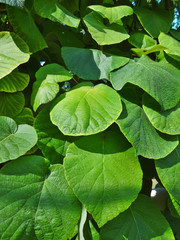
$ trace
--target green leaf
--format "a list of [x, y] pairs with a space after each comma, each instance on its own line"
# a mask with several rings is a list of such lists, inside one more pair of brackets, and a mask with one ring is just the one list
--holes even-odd
[[[74, 230], [80, 217], [81, 207], [75, 196], [65, 180], [63, 167], [60, 165], [55, 165], [49, 168], [49, 162], [40, 156], [27, 156], [18, 159], [5, 165], [0, 172], [0, 222], [1, 226], [0, 231], [0, 237], [2, 240], [9, 239], [20, 239], [24, 240], [45, 239], [51, 240], [56, 239], [60, 239], [64, 240], [73, 237]], [[35, 231], [37, 235], [37, 239], [35, 235]]]
[[154, 52], [158, 52], [164, 50], [168, 49], [167, 48], [163, 46], [158, 44], [159, 45], [155, 45], [151, 47], [139, 49], [137, 48], [131, 48], [131, 49], [137, 56], [141, 57], [143, 55], [147, 55]]
[[176, 60], [180, 61], [180, 42], [175, 39], [172, 37], [166, 34], [162, 33], [161, 33], [158, 38], [159, 41], [161, 45], [165, 46], [168, 49], [165, 49], [165, 51], [168, 55]]
[[98, 14], [94, 12], [91, 12], [91, 13], [85, 16], [83, 20], [87, 27], [94, 40], [100, 45], [107, 45], [119, 43], [129, 38], [129, 34], [128, 34], [123, 26], [115, 23], [106, 25], [104, 25], [103, 21], [103, 17], [102, 17]]
[[157, 41], [146, 34], [142, 32], [136, 31], [138, 32], [133, 32], [128, 40], [129, 43], [137, 48], [146, 48], [151, 47], [157, 44]]
[[22, 91], [28, 86], [30, 78], [28, 74], [19, 72], [20, 71], [15, 70], [0, 80], [0, 91], [2, 91], [12, 93], [19, 91]]
[[139, 7], [134, 9], [134, 11], [143, 27], [152, 37], [158, 37], [161, 32], [167, 33], [170, 29], [171, 25], [172, 22], [174, 17], [174, 13], [163, 9], [158, 8], [154, 8], [153, 10], [146, 8]]
[[0, 95], [0, 116], [5, 116], [12, 117], [12, 118], [16, 116], [23, 110], [25, 102], [25, 100], [24, 96], [22, 92], [10, 93], [1, 92]]
[[180, 204], [173, 198], [171, 194], [169, 194], [168, 203], [168, 207], [172, 215], [173, 216], [177, 218], [180, 218]]
[[108, 223], [102, 228], [100, 233], [101, 239], [106, 240], [118, 240], [122, 239], [135, 240], [133, 239], [140, 240], [151, 240], [156, 239], [173, 240], [175, 239], [172, 231], [168, 223], [157, 207], [154, 204], [150, 198], [144, 195], [140, 195], [137, 200], [133, 203], [129, 209], [122, 213], [116, 218]]
[[46, 0], [44, 3], [44, 0], [36, 0], [34, 3], [35, 10], [41, 17], [48, 18], [53, 21], [58, 22], [62, 24], [64, 24], [68, 26], [77, 28], [80, 22], [80, 19], [75, 16], [70, 12], [62, 6], [55, 0]]
[[113, 55], [105, 54], [101, 51], [93, 49], [85, 49], [69, 47], [63, 47], [62, 50], [62, 56], [64, 60], [67, 67], [75, 74], [81, 78], [85, 79], [86, 80], [92, 80], [109, 79], [109, 75], [111, 71], [120, 67], [128, 63], [129, 59], [127, 58]]
[[0, 133], [1, 131], [0, 140], [0, 163], [5, 162], [9, 160], [15, 159], [24, 154], [29, 150], [36, 144], [37, 140], [37, 136], [34, 128], [28, 125], [22, 124], [24, 125], [17, 125], [15, 121], [12, 118], [0, 116]]
[[126, 16], [132, 15], [133, 13], [133, 9], [131, 7], [127, 6], [121, 6], [109, 7], [105, 7], [101, 5], [92, 5], [87, 7], [98, 13], [104, 18], [108, 18], [110, 24], [113, 23], [117, 22], [117, 21]]
[[52, 110], [50, 114], [51, 120], [60, 130], [63, 134], [68, 135], [72, 135], [76, 136], [81, 135], [88, 135], [97, 133], [102, 131], [108, 128], [118, 117], [122, 111], [122, 107], [120, 97], [118, 93], [108, 86], [104, 84], [99, 84], [95, 86], [82, 86], [78, 88], [66, 93], [62, 95], [59, 102]]
[[144, 55], [139, 59], [132, 60], [125, 66], [116, 71], [111, 74], [111, 80], [113, 87], [117, 90], [121, 90], [127, 82], [131, 83], [140, 87], [158, 101], [164, 110], [170, 109], [176, 106], [180, 100], [180, 71], [176, 68], [171, 65], [171, 64], [159, 62], [155, 62], [148, 57]]
[[166, 157], [157, 161], [155, 161], [156, 167], [157, 172], [162, 183], [166, 189], [179, 204], [180, 204], [180, 187], [179, 183], [180, 175], [180, 145], [178, 145], [178, 147], [170, 154]]
[[0, 78], [1, 78], [7, 75], [13, 70], [21, 64], [27, 62], [29, 59], [29, 50], [27, 45], [19, 36], [14, 33], [6, 32], [0, 32]]
[[8, 18], [13, 27], [14, 31], [26, 42], [29, 47], [30, 52], [33, 53], [48, 47], [41, 33], [36, 25], [30, 12], [29, 11], [25, 11], [21, 9], [8, 6], [10, 7], [7, 8], [8, 12]]
[[9, 5], [12, 6], [16, 7], [23, 8], [25, 3], [25, 0], [0, 0], [0, 3], [4, 3]]
[[33, 125], [34, 119], [33, 113], [31, 109], [29, 108], [24, 108], [22, 112], [18, 115], [15, 117], [15, 120], [17, 124], [26, 124]]
[[59, 91], [59, 87], [58, 83], [66, 81], [71, 79], [72, 78], [72, 74], [62, 66], [59, 65], [55, 63], [52, 63], [40, 68], [36, 73], [36, 80], [33, 85], [33, 89], [31, 99], [34, 111], [36, 111], [38, 107], [42, 104], [47, 103], [54, 99], [57, 94]]
[[127, 138], [133, 145], [136, 151], [136, 154], [148, 158], [153, 159], [157, 159], [162, 158], [166, 156], [174, 150], [178, 144], [177, 136], [171, 136], [163, 134], [158, 133], [151, 124], [148, 119], [142, 108], [135, 104], [127, 100], [123, 99], [123, 111], [118, 120], [116, 121], [120, 128], [123, 133]]
[[143, 109], [152, 125], [158, 130], [164, 133], [172, 135], [176, 135], [180, 134], [180, 102], [173, 108], [169, 110], [165, 111], [161, 110], [161, 109], [158, 103], [152, 98], [146, 94], [144, 94], [143, 99]]
[[35, 128], [37, 132], [38, 138], [38, 146], [41, 150], [45, 157], [52, 163], [62, 163], [64, 157], [67, 149], [71, 141], [68, 137], [63, 135], [56, 126], [53, 125], [50, 120], [50, 108], [45, 108], [40, 112], [36, 118], [34, 125]]
[[89, 213], [91, 213], [100, 228], [102, 226], [108, 221], [112, 219], [122, 212], [127, 209], [137, 196], [141, 188], [142, 180], [142, 173], [138, 158], [136, 158], [134, 150], [124, 137], [120, 132], [104, 132], [96, 135], [84, 137], [73, 143], [69, 147], [64, 161], [65, 173], [69, 183], [78, 198], [83, 204]]

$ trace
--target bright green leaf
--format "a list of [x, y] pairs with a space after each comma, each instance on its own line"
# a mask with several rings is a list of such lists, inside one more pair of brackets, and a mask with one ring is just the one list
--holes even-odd
[[128, 40], [129, 43], [137, 48], [147, 48], [152, 47], [157, 44], [157, 41], [146, 34], [142, 32], [137, 31], [137, 32], [132, 33], [129, 39]]
[[163, 9], [157, 8], [156, 8], [152, 10], [147, 8], [137, 7], [134, 11], [138, 18], [140, 22], [146, 31], [153, 37], [158, 37], [161, 32], [163, 32], [167, 33], [170, 29], [172, 21], [173, 21], [174, 15], [172, 11], [171, 12]]
[[64, 157], [67, 149], [70, 143], [70, 139], [62, 134], [57, 127], [52, 124], [50, 120], [50, 108], [45, 108], [40, 112], [36, 118], [34, 125], [35, 128], [37, 132], [38, 138], [38, 146], [41, 150], [45, 157], [52, 163], [62, 163]]
[[163, 46], [158, 44], [159, 45], [155, 45], [151, 47], [141, 49], [135, 48], [131, 48], [131, 49], [137, 56], [141, 57], [143, 55], [147, 55], [154, 52], [158, 52], [164, 50], [168, 49], [167, 48]]
[[70, 185], [78, 198], [83, 204], [89, 213], [91, 213], [100, 228], [108, 221], [112, 219], [122, 212], [127, 209], [137, 196], [141, 188], [142, 180], [142, 173], [138, 158], [136, 158], [134, 150], [124, 137], [120, 132], [104, 132], [96, 135], [84, 137], [70, 145], [64, 160], [65, 174]]
[[27, 62], [29, 59], [29, 50], [27, 45], [19, 36], [14, 33], [6, 32], [0, 32], [0, 78], [1, 78], [7, 75], [18, 66], [23, 63]]
[[55, 165], [49, 168], [49, 162], [40, 156], [27, 156], [18, 159], [5, 165], [0, 172], [0, 222], [1, 226], [0, 231], [0, 236], [1, 240], [12, 239], [32, 240], [36, 239], [35, 231], [39, 240], [48, 240], [59, 239], [64, 240], [73, 237], [74, 230], [80, 217], [81, 207], [75, 196], [65, 180], [63, 167], [60, 165]]
[[62, 24], [64, 24], [68, 26], [77, 28], [80, 22], [80, 19], [75, 16], [70, 12], [62, 6], [55, 0], [45, 0], [47, 1], [41, 0], [36, 0], [34, 3], [35, 10], [41, 17], [48, 18], [53, 21], [58, 22]]
[[63, 134], [68, 135], [75, 135], [73, 136], [82, 135], [88, 135], [97, 133], [102, 131], [109, 127], [118, 117], [122, 111], [122, 107], [120, 97], [118, 93], [114, 90], [108, 86], [104, 84], [100, 84], [95, 86], [82, 86], [78, 88], [66, 93], [62, 95], [59, 102], [52, 110], [50, 114], [51, 120], [60, 130]]
[[87, 15], [84, 17], [84, 21], [93, 39], [100, 45], [108, 45], [112, 44], [119, 43], [129, 38], [129, 34], [128, 34], [123, 26], [115, 23], [106, 25], [104, 25], [103, 20], [103, 18], [98, 14], [94, 12], [91, 12], [91, 13]]
[[8, 92], [13, 93], [18, 91], [22, 91], [28, 86], [30, 78], [28, 74], [19, 72], [15, 70], [6, 76], [4, 78], [0, 79], [0, 91]]
[[112, 55], [105, 54], [101, 51], [93, 49], [85, 49], [69, 47], [63, 47], [62, 50], [62, 56], [64, 60], [67, 67], [75, 74], [81, 78], [88, 80], [90, 80], [109, 79], [109, 75], [111, 71], [120, 67], [128, 63], [129, 59], [128, 58]]
[[132, 15], [133, 13], [133, 9], [131, 7], [127, 6], [121, 6], [109, 7], [105, 7], [101, 5], [92, 5], [87, 7], [98, 13], [104, 18], [108, 18], [108, 19], [110, 23], [114, 23], [121, 19], [122, 18], [126, 16]]
[[159, 102], [163, 109], [166, 110], [170, 109], [176, 106], [180, 100], [180, 71], [168, 63], [156, 62], [152, 60], [147, 56], [143, 55], [140, 59], [130, 60], [130, 62], [125, 66], [116, 71], [111, 74], [111, 80], [113, 87], [117, 90], [121, 90], [126, 83], [128, 82], [138, 86], [148, 93]]
[[24, 96], [22, 92], [10, 93], [1, 92], [0, 95], [0, 116], [4, 116], [13, 117], [17, 116], [23, 109], [24, 108], [25, 100]]
[[148, 119], [146, 115], [141, 107], [135, 104], [124, 99], [123, 100], [124, 105], [123, 110], [123, 111], [118, 120], [117, 119], [117, 123], [123, 133], [127, 138], [133, 145], [136, 151], [136, 154], [148, 158], [157, 159], [162, 158], [166, 156], [174, 150], [178, 144], [178, 141], [176, 136], [171, 136], [163, 134], [158, 133], [151, 124]]
[[165, 46], [168, 49], [165, 49], [165, 51], [168, 55], [176, 60], [180, 61], [180, 42], [172, 37], [166, 34], [162, 33], [161, 33], [158, 38], [159, 41], [161, 45]]
[[26, 124], [33, 125], [34, 119], [33, 113], [31, 109], [29, 108], [24, 108], [22, 112], [18, 115], [15, 117], [15, 119], [16, 123], [21, 124]]
[[155, 161], [156, 167], [157, 172], [162, 183], [166, 189], [179, 204], [180, 204], [180, 186], [179, 182], [180, 178], [180, 144], [173, 152], [166, 157], [157, 161]]
[[30, 52], [34, 53], [47, 47], [48, 47], [43, 37], [35, 23], [29, 11], [25, 11], [21, 9], [12, 7], [9, 7], [7, 8], [8, 12], [8, 18], [13, 27], [15, 32], [28, 44]]
[[132, 240], [153, 240], [158, 239], [169, 240], [173, 240], [175, 239], [172, 231], [168, 223], [157, 207], [154, 204], [151, 199], [144, 195], [140, 195], [137, 200], [133, 203], [129, 209], [122, 213], [116, 218], [105, 225], [102, 229], [100, 235], [102, 240], [121, 240], [125, 239]]
[[38, 107], [42, 104], [47, 103], [54, 99], [57, 94], [59, 91], [59, 87], [58, 83], [66, 81], [71, 79], [72, 78], [72, 74], [62, 66], [59, 65], [55, 63], [52, 63], [40, 68], [36, 73], [36, 80], [33, 85], [33, 89], [31, 98], [34, 111], [36, 111]]
[[173, 108], [169, 110], [165, 111], [161, 110], [160, 106], [159, 105], [156, 101], [146, 94], [143, 97], [143, 109], [152, 125], [158, 130], [164, 133], [172, 135], [176, 135], [180, 134], [180, 102]]
[[12, 159], [15, 159], [24, 154], [29, 150], [36, 144], [37, 140], [37, 136], [34, 128], [28, 125], [22, 124], [24, 125], [17, 125], [15, 121], [12, 118], [0, 116], [0, 133], [1, 131], [0, 140], [0, 163], [5, 162]]

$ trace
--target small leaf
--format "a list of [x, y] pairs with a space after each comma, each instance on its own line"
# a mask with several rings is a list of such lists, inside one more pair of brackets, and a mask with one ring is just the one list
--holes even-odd
[[131, 7], [127, 6], [121, 6], [109, 7], [105, 7], [101, 5], [92, 5], [87, 7], [89, 8], [100, 14], [103, 18], [108, 18], [110, 24], [113, 23], [117, 22], [117, 21], [126, 16], [132, 15], [133, 13], [133, 9]]
[[146, 34], [142, 32], [136, 31], [137, 32], [133, 32], [128, 40], [128, 42], [137, 48], [146, 48], [151, 47], [157, 44], [157, 41]]
[[[75, 227], [78, 223], [81, 211], [81, 205], [69, 187], [64, 176], [63, 166], [59, 165], [54, 165], [49, 168], [49, 162], [40, 156], [26, 156], [18, 159], [7, 164], [0, 170], [0, 222], [1, 226], [0, 231], [0, 237], [2, 240], [15, 238], [14, 239], [32, 240], [37, 239], [41, 240], [46, 239], [50, 240], [57, 239], [63, 239], [61, 240], [71, 239], [75, 233]], [[35, 235], [36, 232], [37, 238]]]
[[180, 100], [180, 71], [169, 63], [155, 62], [148, 57], [144, 55], [139, 59], [132, 60], [125, 66], [116, 71], [111, 74], [111, 80], [113, 87], [117, 90], [121, 90], [126, 83], [128, 82], [138, 86], [141, 88], [158, 101], [164, 110], [170, 109], [176, 106]]
[[33, 125], [34, 119], [33, 113], [31, 109], [29, 108], [24, 108], [22, 112], [18, 115], [15, 117], [15, 120], [17, 124], [24, 124]]
[[170, 154], [166, 157], [157, 161], [155, 161], [156, 167], [157, 172], [162, 183], [165, 187], [166, 189], [179, 204], [180, 204], [180, 187], [179, 183], [180, 175], [180, 145], [178, 145], [178, 147]]
[[0, 140], [0, 163], [5, 162], [9, 160], [15, 159], [24, 154], [29, 150], [36, 144], [37, 140], [37, 136], [34, 128], [28, 125], [22, 124], [24, 125], [17, 125], [15, 121], [13, 119], [6, 117], [1, 116], [0, 119], [0, 133], [1, 131]]
[[25, 0], [0, 0], [0, 3], [4, 3], [9, 5], [12, 6], [16, 7], [23, 8], [25, 3]]
[[146, 94], [144, 94], [143, 97], [143, 108], [149, 120], [154, 127], [161, 132], [172, 135], [176, 135], [180, 134], [180, 102], [173, 108], [169, 110], [165, 111], [161, 110], [159, 104], [152, 98]]
[[18, 8], [10, 7], [10, 6], [7, 8], [8, 12], [8, 18], [13, 27], [14, 31], [26, 42], [29, 47], [30, 52], [33, 53], [48, 47], [41, 33], [35, 23], [29, 11], [26, 11]]
[[80, 19], [75, 16], [61, 5], [55, 0], [46, 0], [44, 3], [44, 0], [36, 0], [34, 3], [35, 10], [41, 17], [48, 18], [53, 21], [58, 22], [62, 24], [64, 24], [68, 26], [77, 28], [80, 22]]
[[153, 9], [153, 10], [146, 8], [141, 7], [137, 7], [134, 11], [145, 30], [153, 37], [158, 37], [161, 32], [165, 32], [166, 33], [170, 30], [171, 24], [173, 20], [174, 16], [174, 13], [163, 9], [157, 8]]
[[5, 116], [12, 117], [12, 118], [16, 116], [23, 110], [25, 102], [25, 100], [24, 96], [22, 92], [10, 93], [1, 92], [0, 95], [0, 116]]
[[22, 91], [28, 86], [30, 78], [28, 74], [19, 72], [20, 71], [15, 70], [0, 80], [0, 91], [2, 91], [12, 93], [19, 91]]
[[168, 49], [167, 48], [163, 46], [158, 44], [159, 45], [155, 45], [151, 47], [139, 49], [137, 48], [131, 48], [131, 49], [137, 56], [141, 57], [143, 55], [147, 55], [154, 52], [158, 52], [164, 50]]
[[6, 32], [0, 32], [0, 79], [5, 76], [7, 75], [13, 70], [21, 64], [27, 62], [29, 59], [29, 50], [27, 45], [19, 36], [14, 33]]
[[35, 128], [37, 132], [38, 138], [38, 146], [41, 150], [45, 157], [52, 163], [62, 163], [64, 157], [67, 149], [71, 141], [68, 137], [63, 135], [56, 126], [53, 125], [50, 120], [50, 108], [46, 108], [42, 110], [41, 111], [36, 118], [34, 125]]
[[95, 86], [81, 86], [71, 91], [61, 95], [59, 103], [53, 108], [50, 114], [51, 120], [60, 130], [63, 134], [76, 136], [81, 135], [88, 135], [97, 133], [102, 131], [109, 127], [118, 117], [122, 111], [122, 107], [120, 97], [118, 93], [108, 86], [104, 84], [100, 84]]
[[63, 47], [62, 50], [62, 56], [64, 60], [67, 67], [75, 74], [81, 78], [85, 79], [86, 80], [92, 80], [109, 79], [109, 75], [111, 71], [120, 67], [128, 63], [129, 59], [128, 58], [112, 55], [105, 54], [101, 51], [93, 49], [85, 49], [69, 47]]
[[162, 158], [166, 156], [174, 150], [178, 144], [177, 136], [171, 136], [158, 133], [151, 124], [148, 119], [142, 108], [135, 104], [124, 99], [123, 100], [124, 105], [123, 111], [117, 121], [116, 121], [120, 128], [123, 133], [127, 138], [133, 145], [136, 151], [136, 154], [148, 158], [153, 159], [157, 159]]
[[100, 233], [101, 239], [106, 240], [118, 240], [122, 239], [135, 240], [133, 239], [142, 240], [151, 240], [156, 239], [173, 240], [175, 239], [172, 231], [168, 223], [157, 207], [153, 203], [151, 199], [144, 195], [140, 195], [132, 205], [131, 205], [129, 209], [122, 213], [116, 218], [109, 222], [102, 228]]
[[71, 79], [72, 78], [72, 74], [62, 66], [58, 64], [54, 63], [52, 63], [40, 68], [36, 73], [36, 80], [33, 85], [33, 90], [32, 94], [31, 99], [33, 106], [34, 111], [36, 111], [38, 107], [42, 104], [47, 103], [54, 99], [56, 95], [59, 91], [59, 87], [58, 83], [66, 81]]
[[123, 26], [115, 23], [107, 25], [104, 25], [103, 21], [103, 17], [102, 17], [98, 14], [94, 12], [91, 12], [91, 13], [85, 16], [83, 20], [87, 27], [94, 40], [100, 45], [108, 45], [112, 44], [119, 43], [129, 38], [129, 34], [128, 34]]
[[161, 33], [158, 38], [161, 45], [165, 46], [168, 49], [165, 49], [165, 51], [168, 55], [176, 60], [180, 61], [180, 42], [175, 39], [172, 37], [166, 34], [162, 33]]
[[122, 212], [127, 209], [137, 196], [141, 188], [142, 180], [142, 173], [138, 158], [136, 158], [134, 150], [124, 137], [120, 132], [104, 132], [94, 135], [81, 138], [70, 145], [69, 146], [64, 162], [65, 172], [67, 179], [70, 185], [78, 198], [83, 204], [89, 213], [91, 213], [100, 228], [102, 226], [108, 221], [112, 219]]

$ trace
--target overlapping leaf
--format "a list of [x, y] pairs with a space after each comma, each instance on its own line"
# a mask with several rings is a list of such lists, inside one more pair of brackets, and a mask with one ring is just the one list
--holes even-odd
[[18, 125], [16, 123], [12, 118], [0, 116], [0, 133], [1, 131], [0, 140], [0, 163], [5, 162], [9, 160], [15, 159], [24, 154], [29, 150], [36, 144], [37, 140], [37, 136], [34, 128], [26, 124]]
[[73, 143], [68, 148], [67, 153], [64, 161], [65, 173], [68, 181], [70, 185], [79, 199], [84, 205], [88, 212], [90, 212], [100, 227], [110, 220], [117, 216], [121, 212], [127, 209], [137, 196], [141, 188], [142, 180], [142, 173], [138, 158], [136, 158], [134, 150], [124, 137], [120, 132], [111, 132], [107, 131], [96, 135], [84, 137]]
[[84, 22], [86, 25], [93, 39], [100, 45], [108, 45], [112, 44], [119, 43], [129, 38], [129, 34], [128, 34], [123, 26], [115, 23], [106, 25], [103, 22], [103, 17], [102, 17], [98, 14], [94, 12], [91, 12], [91, 13], [85, 16], [84, 18]]
[[168, 223], [157, 207], [153, 203], [151, 199], [144, 195], [140, 195], [137, 200], [133, 203], [129, 209], [122, 213], [116, 218], [105, 225], [102, 229], [100, 235], [102, 240], [117, 240], [122, 239], [135, 240], [133, 239], [139, 240], [162, 239], [173, 240], [175, 239], [172, 231]]
[[56, 95], [59, 91], [59, 87], [58, 83], [66, 81], [71, 79], [72, 78], [72, 74], [62, 66], [58, 64], [52, 63], [54, 64], [49, 64], [42, 67], [36, 72], [36, 80], [33, 85], [33, 90], [31, 98], [33, 106], [34, 111], [36, 111], [38, 107], [42, 104], [47, 103], [54, 99]]
[[0, 78], [1, 78], [7, 75], [18, 66], [23, 63], [27, 62], [29, 59], [29, 50], [27, 45], [19, 36], [14, 33], [6, 32], [0, 32], [0, 57], [1, 55], [0, 62]]
[[172, 136], [161, 134], [157, 132], [149, 121], [146, 115], [141, 107], [127, 100], [123, 99], [123, 111], [119, 118], [118, 117], [117, 123], [123, 133], [127, 138], [133, 145], [136, 151], [136, 154], [148, 158], [157, 159], [162, 158], [166, 156], [174, 150], [178, 144], [178, 140], [176, 136]]
[[63, 134], [68, 135], [75, 135], [73, 136], [82, 135], [88, 135], [97, 133], [102, 131], [108, 128], [118, 117], [122, 111], [122, 107], [120, 97], [118, 93], [114, 90], [108, 86], [104, 84], [99, 84], [95, 86], [90, 85], [88, 86], [80, 86], [73, 90], [64, 94], [60, 97], [59, 101], [52, 110], [50, 114], [52, 123], [56, 125], [60, 130]]
[[12, 6], [16, 7], [23, 8], [25, 3], [25, 0], [0, 0], [0, 3], [4, 3], [9, 5]]
[[69, 47], [63, 47], [62, 50], [62, 56], [64, 60], [66, 65], [73, 73], [86, 80], [94, 80], [105, 79], [109, 79], [109, 75], [111, 71], [124, 65], [130, 60], [128, 58], [112, 55], [105, 54], [101, 51], [93, 49], [85, 49]]
[[111, 80], [113, 87], [117, 90], [122, 89], [124, 85], [128, 82], [138, 86], [144, 90], [148, 93], [159, 102], [163, 109], [166, 110], [170, 109], [176, 106], [180, 100], [180, 72], [178, 69], [167, 63], [155, 62], [148, 57], [144, 55], [139, 59], [130, 60], [130, 62], [125, 66], [116, 71], [111, 74]]
[[22, 112], [18, 115], [15, 117], [15, 120], [17, 124], [24, 124], [33, 125], [34, 119], [33, 113], [31, 109], [29, 108], [24, 108]]
[[0, 222], [1, 226], [0, 231], [0, 237], [2, 240], [14, 238], [19, 238], [28, 240], [37, 239], [45, 239], [52, 240], [57, 238], [62, 240], [71, 239], [75, 233], [75, 227], [77, 224], [80, 217], [81, 206], [66, 182], [64, 175], [64, 171], [62, 165], [55, 165], [49, 168], [49, 161], [39, 156], [26, 156], [9, 163], [0, 171]]

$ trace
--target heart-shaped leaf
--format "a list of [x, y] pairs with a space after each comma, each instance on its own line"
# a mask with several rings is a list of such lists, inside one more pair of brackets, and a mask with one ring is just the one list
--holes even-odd
[[73, 90], [62, 95], [61, 95], [59, 103], [55, 105], [50, 114], [51, 120], [60, 130], [63, 134], [68, 135], [75, 135], [73, 136], [82, 135], [88, 135], [97, 133], [102, 131], [109, 127], [118, 117], [122, 111], [122, 107], [120, 97], [118, 93], [114, 90], [108, 86], [104, 84], [99, 84], [95, 86], [80, 86]]
[[66, 156], [64, 160], [65, 173], [68, 181], [78, 198], [84, 205], [88, 212], [92, 214], [94, 218], [100, 227], [110, 220], [117, 216], [121, 212], [127, 209], [137, 196], [141, 188], [142, 180], [142, 171], [138, 159], [135, 155], [134, 149], [131, 146], [120, 132], [104, 132], [96, 135], [81, 138], [70, 145], [69, 145]]
[[0, 133], [1, 131], [0, 140], [0, 163], [5, 162], [9, 160], [15, 159], [24, 154], [29, 150], [36, 144], [37, 140], [37, 136], [34, 128], [31, 126], [23, 124], [21, 125], [17, 125], [15, 121], [9, 117], [5, 117], [1, 116], [0, 119]]

